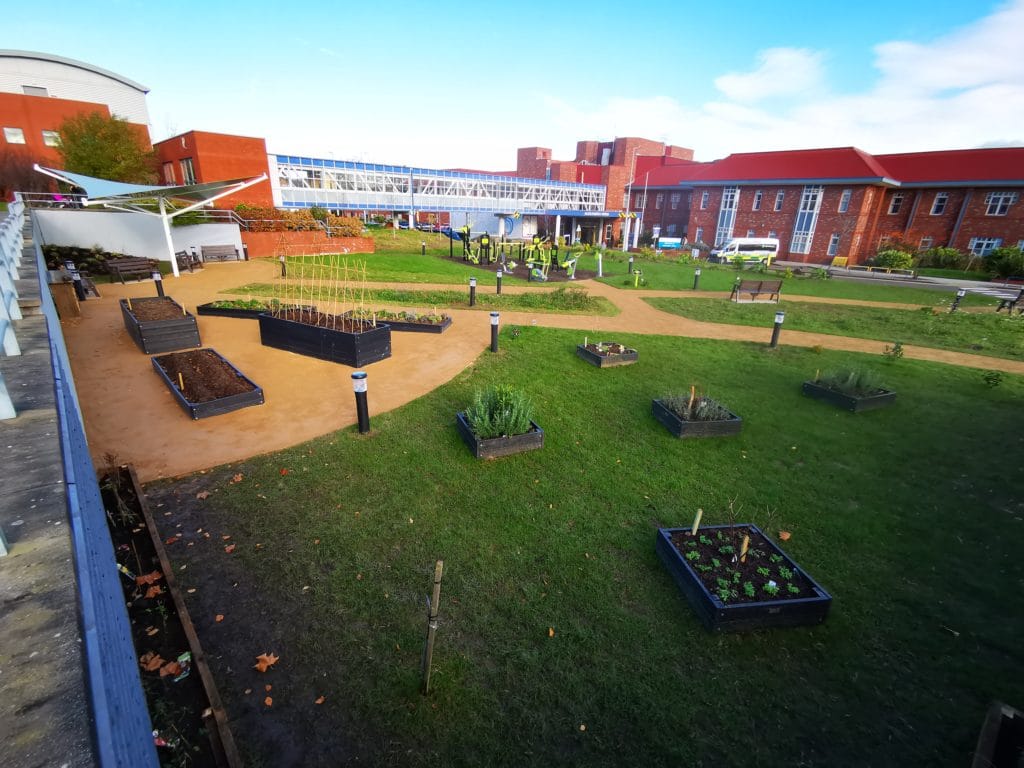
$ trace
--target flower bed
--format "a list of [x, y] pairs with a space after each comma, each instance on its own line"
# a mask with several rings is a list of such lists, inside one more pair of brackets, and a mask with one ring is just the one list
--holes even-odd
[[523, 392], [505, 385], [495, 385], [486, 390], [476, 392], [472, 403], [465, 413], [456, 413], [456, 423], [460, 434], [477, 458], [495, 458], [541, 448], [544, 444], [544, 432], [533, 420], [533, 405]]
[[396, 312], [384, 310], [373, 312], [364, 311], [345, 314], [348, 316], [357, 317], [365, 321], [374, 321], [388, 325], [395, 332], [443, 333], [452, 323], [452, 319], [449, 315], [434, 313], [419, 314], [414, 312]]
[[603, 342], [581, 344], [576, 346], [577, 355], [584, 360], [598, 367], [610, 367], [628, 365], [634, 363], [638, 360], [637, 350], [626, 347], [616, 342], [607, 342]]
[[692, 391], [690, 396], [670, 396], [652, 401], [652, 411], [655, 418], [660, 422], [675, 436], [682, 439], [727, 436], [738, 434], [742, 428], [742, 419], [717, 402], [705, 396], [697, 396]]
[[260, 300], [222, 300], [199, 305], [196, 309], [199, 316], [217, 316], [247, 319], [257, 319], [262, 313], [296, 309], [310, 311], [315, 311], [314, 307], [310, 306], [290, 305], [282, 305], [274, 299], [268, 302]]
[[126, 330], [142, 351], [147, 354], [153, 354], [201, 346], [198, 328], [195, 317], [169, 297], [146, 297], [148, 298], [120, 299], [120, 306]]
[[374, 325], [370, 322], [342, 315], [327, 315], [319, 312], [306, 310], [289, 310], [281, 313], [259, 315], [260, 337], [263, 345], [346, 365], [358, 367], [387, 358], [391, 356], [391, 328], [385, 324]]
[[153, 367], [175, 397], [180, 406], [195, 420], [225, 413], [249, 406], [264, 404], [263, 390], [249, 379], [213, 349], [200, 349], [173, 353], [152, 357]]
[[802, 390], [805, 395], [830, 403], [838, 407], [854, 412], [876, 409], [890, 405], [895, 401], [896, 393], [885, 388], [874, 374], [869, 371], [859, 370], [843, 370], [816, 376], [814, 381], [803, 382]]

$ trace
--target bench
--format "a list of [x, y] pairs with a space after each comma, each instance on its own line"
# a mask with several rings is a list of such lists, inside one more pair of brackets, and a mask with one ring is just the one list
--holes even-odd
[[[779, 303], [782, 280], [738, 280], [732, 288], [730, 299], [737, 303], [741, 303], [740, 294], [749, 294], [750, 298], [743, 303]], [[763, 295], [768, 295], [767, 299], [758, 298]]]
[[140, 280], [151, 277], [153, 271], [158, 271], [157, 260], [135, 257], [121, 257], [106, 260], [105, 265], [111, 275], [119, 278], [124, 285], [126, 276], [133, 276]]
[[184, 250], [174, 253], [180, 271], [187, 268], [189, 272], [193, 272], [195, 267], [202, 268], [202, 262], [198, 255], [194, 253], [190, 253]]
[[[1000, 303], [996, 308], [996, 312], [998, 312], [1004, 308], [1006, 308], [1010, 316], [1016, 307], [1019, 314], [1024, 314], [1024, 288], [1022, 288], [1016, 297], [1000, 299]], [[1022, 305], [1018, 308], [1018, 304]]]
[[201, 245], [202, 261], [206, 262], [211, 261], [232, 261], [243, 260], [238, 250], [234, 245]]
[[907, 269], [861, 265], [852, 265], [845, 268], [850, 272], [859, 271], [867, 272], [870, 274], [892, 276], [903, 276], [913, 278], [917, 277], [915, 271], [911, 269]]

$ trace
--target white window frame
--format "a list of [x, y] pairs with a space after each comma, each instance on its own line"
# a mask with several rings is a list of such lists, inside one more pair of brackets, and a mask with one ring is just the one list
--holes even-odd
[[656, 193], [655, 202], [655, 210], [661, 210], [663, 206], [664, 200], [664, 193]]
[[946, 192], [937, 192], [933, 200], [929, 215], [934, 216], [944, 215], [949, 199], [949, 194]]
[[989, 192], [986, 196], [985, 200], [987, 207], [985, 216], [1006, 216], [1010, 206], [1016, 203], [1019, 198], [1018, 193], [1005, 191], [998, 192]]
[[898, 192], [893, 194], [890, 203], [888, 210], [888, 215], [894, 215], [898, 214], [902, 208], [904, 197], [903, 193]]
[[1001, 246], [1002, 242], [1002, 238], [986, 237], [972, 237], [969, 242], [968, 249], [973, 255], [981, 257], [987, 256], [993, 250]]
[[175, 176], [174, 164], [171, 160], [162, 164], [162, 174], [165, 183], [169, 185], [175, 185], [177, 184]]
[[634, 197], [634, 208], [641, 211], [645, 209], [646, 201], [646, 195], [643, 193], [636, 193]]
[[671, 210], [677, 210], [681, 199], [681, 193], [670, 193], [670, 204]]
[[23, 129], [15, 127], [4, 127], [3, 130], [5, 141], [9, 144], [26, 144], [25, 136]]
[[763, 196], [762, 190], [756, 190], [754, 194], [752, 205], [752, 211], [759, 211], [761, 207]]
[[740, 193], [739, 187], [723, 187], [721, 201], [715, 236], [715, 245], [719, 246], [726, 243], [732, 238]]
[[193, 158], [190, 157], [179, 160], [179, 165], [182, 177], [182, 184], [185, 185], [195, 184], [196, 182], [194, 169]]
[[814, 234], [824, 192], [824, 187], [820, 185], [807, 185], [803, 189], [789, 249], [791, 253], [804, 254], [810, 253]]
[[703, 227], [697, 227], [695, 233], [695, 242], [703, 242]]
[[779, 190], [776, 195], [774, 206], [774, 211], [777, 212], [782, 210], [784, 204], [785, 196], [785, 190]]
[[707, 210], [708, 207], [710, 194], [709, 191], [706, 190], [701, 192], [700, 210]]
[[827, 256], [834, 257], [838, 255], [838, 249], [840, 241], [840, 233], [832, 233], [828, 247]]
[[927, 250], [933, 247], [934, 243], [934, 238], [930, 236], [926, 236], [921, 238], [919, 245], [920, 250]]
[[44, 146], [57, 148], [61, 146], [61, 141], [59, 133], [53, 130], [42, 130], [41, 133]]
[[838, 207], [838, 213], [844, 213], [848, 212], [852, 197], [852, 189], [844, 189], [842, 192]]

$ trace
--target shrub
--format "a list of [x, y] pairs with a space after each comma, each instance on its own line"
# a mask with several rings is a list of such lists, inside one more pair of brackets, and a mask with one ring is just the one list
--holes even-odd
[[1024, 275], [1024, 252], [1015, 247], [1001, 247], [992, 250], [984, 259], [984, 266], [998, 277], [1003, 278]]
[[875, 257], [871, 260], [872, 265], [882, 267], [898, 269], [911, 269], [913, 262], [913, 257], [911, 253], [905, 251], [889, 249], [878, 252]]
[[357, 218], [349, 216], [336, 216], [328, 214], [326, 222], [332, 236], [339, 237], [357, 237], [362, 234], [363, 224], [361, 220]]
[[815, 382], [832, 390], [853, 397], [860, 397], [877, 393], [884, 388], [878, 375], [872, 371], [864, 369], [841, 369], [839, 370], [826, 372]]
[[706, 396], [697, 394], [692, 389], [690, 394], [672, 394], [662, 398], [662, 404], [679, 418], [688, 421], [720, 421], [729, 419], [733, 416], [725, 406]]
[[506, 385], [496, 385], [486, 390], [476, 392], [472, 403], [466, 411], [466, 418], [471, 428], [478, 438], [483, 439], [524, 434], [530, 431], [533, 412], [533, 405], [523, 392]]
[[953, 269], [966, 270], [971, 260], [957, 249], [948, 247], [936, 247], [923, 251], [918, 257], [917, 262], [918, 266], [942, 269]]

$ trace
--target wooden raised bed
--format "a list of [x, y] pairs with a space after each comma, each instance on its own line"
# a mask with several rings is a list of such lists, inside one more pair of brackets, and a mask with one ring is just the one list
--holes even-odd
[[[242, 319], [258, 319], [259, 315], [271, 311], [269, 308], [253, 309], [219, 307], [213, 306], [213, 302], [196, 306], [197, 314], [201, 316], [218, 316]], [[293, 309], [300, 309], [308, 311], [315, 311], [315, 307], [310, 306], [291, 305], [279, 308], [280, 310]]]
[[[196, 420], [264, 403], [264, 391], [212, 348], [171, 353], [151, 358], [154, 369], [170, 390], [179, 404], [192, 419]], [[181, 371], [184, 391], [179, 387], [178, 375]]]
[[611, 367], [627, 365], [634, 363], [638, 360], [637, 350], [625, 347], [615, 342], [600, 342], [585, 345], [581, 344], [576, 347], [577, 355], [584, 360], [598, 367]]
[[881, 390], [874, 394], [862, 396], [848, 395], [812, 381], [805, 381], [802, 386], [802, 390], [805, 395], [823, 401], [852, 412], [858, 412], [886, 407], [894, 403], [897, 394], [893, 391]]
[[370, 322], [343, 316], [330, 316], [303, 310], [295, 310], [273, 315], [264, 313], [258, 316], [262, 345], [355, 367], [360, 367], [387, 358], [391, 356], [391, 329], [387, 324], [378, 323], [375, 328]]
[[742, 428], [742, 418], [730, 412], [730, 418], [725, 420], [707, 421], [691, 421], [682, 419], [664, 405], [661, 400], [655, 399], [652, 403], [652, 410], [654, 417], [666, 427], [674, 436], [682, 439], [693, 438], [732, 436], [740, 433]]
[[[425, 321], [405, 320], [382, 318], [377, 318], [376, 322], [378, 326], [382, 324], [389, 326], [394, 332], [411, 332], [441, 334], [452, 324], [452, 317], [445, 315], [441, 323], [433, 323]], [[352, 312], [346, 312], [345, 317], [352, 317]]]
[[[759, 583], [754, 597], [732, 598], [725, 602], [705, 584], [712, 584], [732, 567], [740, 567], [731, 563], [726, 565], [726, 571], [712, 571], [710, 575], [699, 573], [682, 552], [691, 550], [685, 545], [693, 539], [690, 528], [658, 529], [656, 537], [656, 552], [675, 582], [707, 629], [714, 631], [743, 631], [774, 627], [787, 627], [819, 624], [825, 620], [833, 598], [757, 527], [751, 524], [700, 526], [698, 538], [703, 535], [717, 545], [714, 538], [716, 530], [732, 535], [729, 540], [734, 542], [745, 533], [751, 537], [751, 549], [766, 553], [759, 559], [747, 554], [752, 567], [771, 564], [776, 572], [781, 565], [793, 572], [791, 583], [799, 584], [798, 597], [789, 597], [787, 591], [780, 591], [778, 596], [770, 598], [763, 593], [764, 583]], [[744, 580], [755, 580], [763, 577], [743, 575]], [[721, 554], [720, 558], [723, 563], [731, 555]], [[769, 561], [770, 556], [782, 557], [776, 562]], [[700, 559], [692, 561], [700, 565]], [[706, 552], [701, 558], [707, 560]]]
[[[144, 353], [153, 354], [202, 346], [195, 317], [185, 311], [183, 307], [169, 297], [147, 297], [131, 299], [131, 310], [128, 299], [120, 299], [120, 306], [125, 327], [131, 337]], [[146, 319], [152, 316], [161, 316], [161, 319]]]
[[487, 439], [482, 439], [476, 436], [469, 424], [464, 413], [456, 413], [456, 422], [458, 430], [463, 439], [473, 452], [476, 458], [495, 458], [543, 448], [544, 444], [544, 432], [535, 422], [531, 421], [532, 431], [520, 435], [506, 436]]

